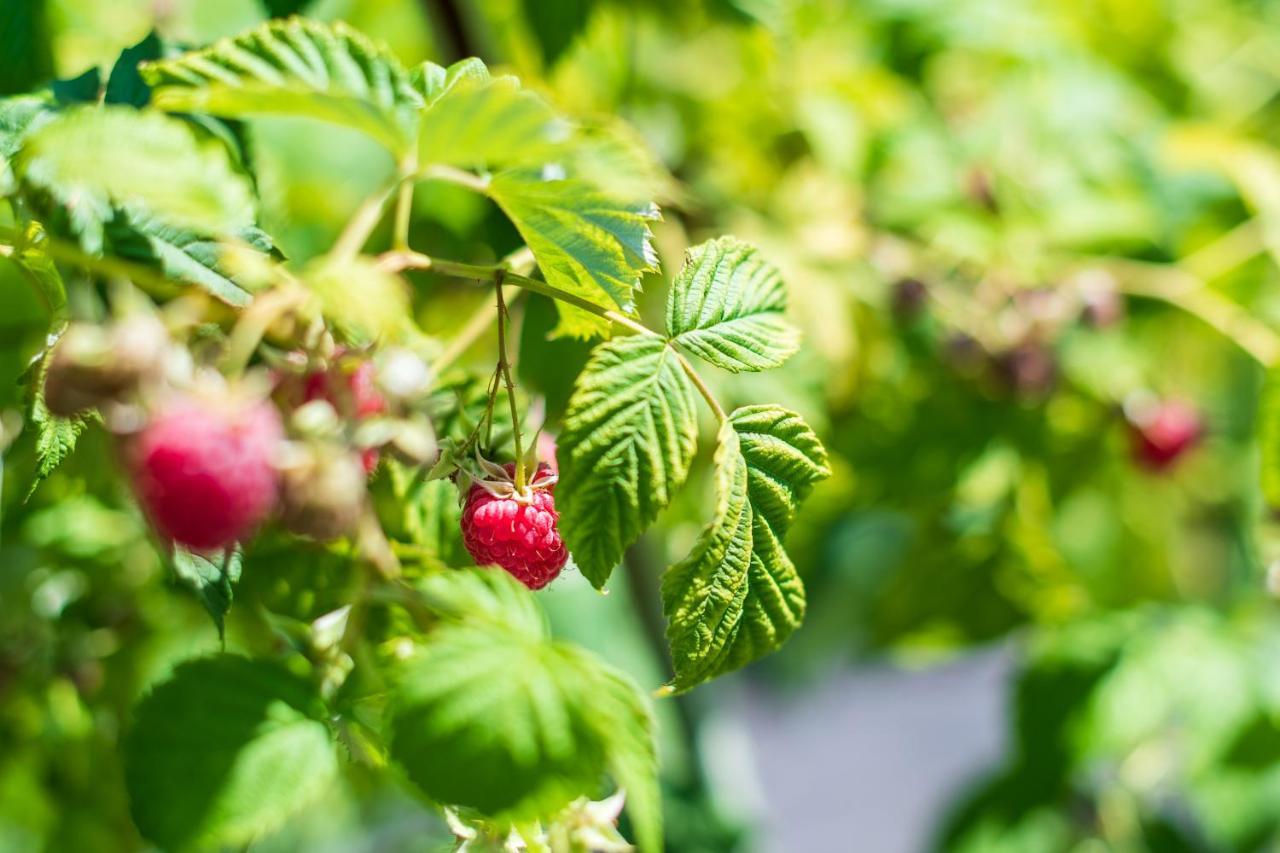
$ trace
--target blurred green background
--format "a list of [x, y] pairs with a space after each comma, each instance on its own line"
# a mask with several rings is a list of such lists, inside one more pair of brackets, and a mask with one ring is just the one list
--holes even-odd
[[[743, 728], [743, 709], [763, 696], [792, 708], [871, 661], [923, 674], [982, 649], [998, 648], [1004, 744], [955, 779], [895, 849], [986, 851], [1262, 851], [1280, 846], [1280, 617], [1267, 589], [1267, 565], [1280, 551], [1259, 484], [1258, 409], [1280, 313], [1280, 3], [1266, 0], [650, 0], [315, 0], [6, 0], [0, 8], [0, 93], [19, 92], [111, 62], [152, 30], [193, 45], [234, 33], [276, 11], [349, 21], [411, 63], [481, 55], [587, 122], [624, 122], [665, 167], [658, 247], [669, 271], [688, 245], [727, 231], [756, 243], [784, 270], [807, 348], [779, 372], [714, 379], [726, 404], [770, 399], [800, 411], [829, 445], [836, 474], [809, 502], [789, 542], [810, 594], [808, 621], [784, 650], [751, 671], [660, 705], [669, 848], [675, 851], [787, 850], [784, 827], [831, 817], [778, 809], [768, 779], [742, 782], [771, 726]], [[105, 439], [90, 428], [75, 455], [29, 498], [31, 431], [19, 438], [4, 472], [0, 524], [0, 850], [108, 851], [144, 848], [128, 820], [116, 745], [130, 702], [174, 661], [218, 646], [198, 604], [168, 579], [111, 467]], [[356, 206], [393, 168], [373, 143], [338, 129], [276, 119], [249, 127], [267, 228], [294, 260], [323, 251]], [[626, 576], [605, 599], [571, 576], [543, 596], [557, 630], [629, 669], [648, 687], [664, 680], [655, 578], [695, 537], [708, 491], [691, 488], [629, 556]], [[404, 794], [353, 774], [342, 791], [256, 850], [420, 850], [448, 842], [439, 822]], [[518, 236], [484, 199], [430, 183], [416, 194], [415, 247], [459, 260], [492, 260], [518, 245]], [[1165, 471], [1135, 464], [1126, 412], [1145, 396], [1191, 401], [1205, 421], [1205, 440]], [[22, 408], [20, 375], [43, 334], [43, 311], [7, 265], [0, 265], [0, 411]], [[521, 381], [556, 413], [588, 347], [564, 340], [532, 353], [554, 321], [549, 305], [531, 299], [523, 323]], [[345, 580], [313, 560], [260, 550], [246, 563], [241, 601], [336, 596]], [[483, 295], [424, 281], [423, 327], [446, 336]], [[936, 772], [928, 753], [903, 764], [848, 760], [848, 776], [909, 789]], [[819, 850], [870, 850], [852, 817], [839, 838], [809, 834]], [[900, 702], [968, 702], [943, 681]], [[665, 287], [653, 280], [641, 310], [656, 317]], [[840, 755], [843, 723], [830, 723], [831, 751]]]

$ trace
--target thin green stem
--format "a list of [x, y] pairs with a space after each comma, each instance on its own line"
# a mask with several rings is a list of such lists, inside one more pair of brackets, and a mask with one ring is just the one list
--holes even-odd
[[385, 204], [400, 183], [397, 183], [382, 189], [366, 199], [355, 212], [333, 245], [330, 254], [339, 258], [350, 258], [358, 254], [368, 240], [382, 217]]
[[400, 185], [397, 197], [393, 230], [393, 248], [397, 250], [407, 250], [413, 198], [414, 184], [412, 180], [404, 180]]
[[439, 180], [454, 183], [480, 193], [486, 193], [490, 184], [489, 179], [463, 170], [448, 166], [436, 164], [421, 171], [417, 174], [418, 179], [429, 180]]
[[727, 418], [727, 414], [701, 376], [684, 355], [673, 348], [678, 361], [685, 373], [711, 408], [716, 417], [718, 422], [723, 423]]
[[498, 368], [505, 386], [511, 413], [515, 462], [515, 478], [517, 492], [523, 492], [526, 481], [526, 477], [520, 428], [520, 421], [513, 380], [507, 355], [506, 332], [509, 317], [503, 295], [503, 275], [500, 270], [495, 279], [499, 359]]

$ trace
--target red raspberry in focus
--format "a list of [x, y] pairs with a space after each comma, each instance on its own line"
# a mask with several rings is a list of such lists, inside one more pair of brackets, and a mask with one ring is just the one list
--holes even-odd
[[[530, 485], [523, 496], [511, 489], [509, 495], [500, 489], [497, 495], [478, 482], [471, 487], [466, 498], [461, 523], [465, 546], [478, 565], [499, 565], [531, 590], [541, 589], [558, 576], [567, 560], [568, 554], [557, 528], [558, 515], [554, 503], [554, 485]], [[533, 478], [533, 484], [552, 475], [550, 467], [542, 463]], [[514, 472], [514, 465], [507, 465], [508, 472]]]
[[129, 461], [134, 491], [145, 513], [161, 536], [197, 551], [211, 551], [228, 547], [248, 537], [273, 509], [277, 500], [278, 478], [272, 461], [284, 436], [280, 416], [269, 402], [185, 398], [175, 401], [154, 416], [129, 447]]
[[[358, 421], [383, 413], [389, 408], [386, 399], [378, 389], [375, 382], [376, 368], [371, 360], [360, 361], [353, 371], [344, 371], [336, 366], [328, 371], [318, 371], [305, 377], [303, 402], [322, 400], [330, 403], [342, 415]], [[380, 454], [376, 448], [369, 448], [361, 452], [361, 458], [366, 474], [370, 474], [376, 468]]]
[[1182, 401], [1164, 401], [1154, 405], [1139, 417], [1131, 418], [1130, 425], [1135, 461], [1153, 471], [1167, 470], [1180, 457], [1203, 437], [1203, 421], [1194, 407]]

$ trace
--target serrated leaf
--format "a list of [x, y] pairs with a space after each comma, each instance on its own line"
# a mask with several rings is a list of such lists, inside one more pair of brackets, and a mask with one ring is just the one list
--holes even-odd
[[37, 461], [35, 477], [28, 490], [26, 499], [30, 499], [38, 487], [75, 449], [79, 436], [95, 416], [90, 414], [79, 415], [71, 418], [56, 416], [49, 411], [44, 401], [44, 385], [48, 359], [42, 356], [32, 375], [32, 397], [30, 421], [36, 430], [36, 453]]
[[226, 615], [230, 610], [234, 597], [234, 585], [239, 581], [242, 564], [242, 552], [238, 547], [229, 552], [219, 552], [207, 555], [199, 554], [176, 546], [171, 557], [174, 570], [179, 581], [193, 591], [214, 622], [220, 638], [224, 637]]
[[64, 216], [86, 250], [94, 254], [102, 250], [104, 226], [118, 207], [145, 211], [172, 224], [215, 235], [231, 234], [252, 224], [254, 207], [250, 188], [245, 178], [233, 169], [221, 145], [198, 140], [188, 124], [165, 116], [121, 107], [71, 109], [27, 135], [14, 161], [15, 173], [27, 191], [41, 200], [40, 208], [52, 203]]
[[666, 324], [668, 333], [677, 344], [708, 362], [731, 372], [760, 371], [779, 366], [798, 350], [799, 332], [785, 320], [786, 289], [779, 272], [761, 256], [755, 248], [730, 237], [722, 237], [689, 249], [682, 268], [674, 280], [668, 295]]
[[413, 113], [423, 103], [404, 69], [389, 51], [342, 23], [324, 24], [299, 17], [282, 21], [274, 20], [234, 37], [221, 40], [207, 48], [141, 66], [143, 78], [152, 88], [152, 104], [161, 109], [179, 112], [200, 112], [231, 118], [273, 114], [312, 118], [364, 131], [399, 158], [412, 144]]
[[463, 567], [471, 563], [463, 544], [460, 529], [461, 510], [458, 499], [458, 487], [446, 478], [429, 479], [419, 476], [416, 471], [393, 462], [388, 464], [395, 498], [394, 513], [400, 517], [393, 521], [394, 535], [404, 537], [430, 555], [444, 567]]
[[337, 776], [337, 756], [323, 719], [324, 711], [312, 685], [277, 664], [225, 655], [183, 663], [136, 706], [133, 722], [125, 743], [125, 775], [133, 818], [142, 835], [164, 849], [176, 850], [199, 846], [244, 846], [283, 825], [287, 819], [323, 794]]
[[[106, 226], [107, 249], [111, 254], [157, 268], [166, 277], [176, 282], [193, 285], [233, 307], [245, 307], [251, 300], [251, 293], [236, 282], [224, 259], [225, 247], [223, 243], [186, 228], [171, 225], [141, 211], [120, 211]], [[257, 227], [249, 226], [238, 231], [233, 237], [249, 250], [267, 254], [273, 250], [271, 239]]]
[[422, 112], [419, 134], [419, 166], [424, 167], [435, 164], [492, 169], [541, 161], [553, 151], [555, 144], [566, 139], [570, 129], [538, 95], [522, 88], [518, 79], [511, 76], [492, 77], [480, 59], [468, 59], [444, 69], [427, 62], [413, 74], [413, 80], [428, 103]]
[[[632, 312], [635, 294], [645, 273], [659, 270], [649, 224], [660, 216], [653, 204], [623, 202], [596, 189], [593, 185], [581, 179], [549, 179], [540, 171], [514, 170], [496, 174], [488, 185], [488, 193], [511, 220], [534, 255], [546, 282], [604, 308]], [[586, 337], [607, 333], [608, 323], [583, 310], [561, 304], [561, 321], [554, 334]]]
[[810, 429], [794, 414], [774, 406], [756, 406], [736, 411], [721, 426], [716, 455], [716, 510], [689, 556], [669, 569], [662, 579], [662, 592], [675, 675], [673, 686], [678, 692], [759, 659], [782, 644], [802, 621], [805, 608], [804, 588], [781, 543], [799, 502], [818, 480], [828, 475], [825, 453]]
[[432, 799], [443, 804], [468, 807], [500, 820], [532, 820], [549, 816], [578, 797], [600, 794], [602, 775], [608, 770], [627, 790], [643, 850], [660, 849], [661, 825], [657, 805], [656, 760], [651, 719], [645, 698], [631, 680], [580, 649], [496, 626], [465, 622], [438, 629], [405, 665], [389, 707], [391, 755], [403, 766], [409, 778]]
[[598, 588], [602, 587], [625, 551], [654, 520], [686, 478], [696, 447], [695, 389], [681, 367], [676, 354], [661, 337], [637, 336], [616, 339], [598, 346], [576, 384], [559, 440], [560, 472], [557, 495], [561, 532], [581, 572]]

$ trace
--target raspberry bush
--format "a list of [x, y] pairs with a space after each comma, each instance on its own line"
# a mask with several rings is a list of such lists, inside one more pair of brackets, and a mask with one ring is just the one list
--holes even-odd
[[[702, 531], [660, 585], [673, 669], [664, 693], [683, 691], [761, 658], [782, 645], [804, 618], [805, 591], [783, 542], [806, 494], [829, 473], [823, 447], [801, 416], [778, 405], [724, 406], [707, 371], [751, 374], [780, 366], [800, 348], [780, 272], [753, 246], [728, 236], [693, 246], [671, 278], [662, 327], [645, 325], [636, 307], [642, 281], [661, 282], [650, 226], [659, 220], [652, 161], [622, 135], [581, 125], [511, 77], [492, 75], [480, 60], [406, 68], [386, 49], [349, 27], [291, 17], [194, 50], [150, 40], [122, 55], [105, 88], [68, 100], [60, 88], [0, 101], [0, 188], [13, 215], [0, 244], [49, 308], [49, 337], [27, 373], [41, 479], [70, 454], [98, 453], [124, 475], [153, 548], [210, 613], [230, 650], [195, 654], [146, 694], [127, 723], [126, 780], [136, 830], [160, 847], [247, 845], [329, 792], [348, 765], [404, 779], [443, 811], [461, 840], [505, 836], [533, 849], [577, 850], [579, 831], [623, 845], [615, 823], [624, 802], [632, 841], [643, 851], [662, 845], [651, 701], [638, 685], [585, 650], [548, 636], [534, 593], [572, 571], [604, 590], [624, 556], [694, 476], [700, 437], [713, 438]], [[364, 136], [393, 166], [385, 183], [355, 207], [326, 252], [291, 258], [259, 216], [258, 181], [245, 146], [243, 121], [267, 116], [306, 118]], [[437, 234], [430, 254], [414, 244], [415, 224], [441, 186], [494, 203], [524, 244], [501, 259], [450, 258]], [[521, 336], [519, 360], [537, 362], [556, 341], [596, 342], [559, 412], [522, 387], [513, 339], [534, 297], [558, 313], [548, 337]], [[478, 287], [488, 295], [472, 317], [423, 317], [413, 290]], [[314, 569], [304, 606], [272, 597], [271, 580], [291, 550]], [[492, 371], [476, 375], [460, 356], [488, 350]], [[335, 570], [357, 580], [327, 591]]]

